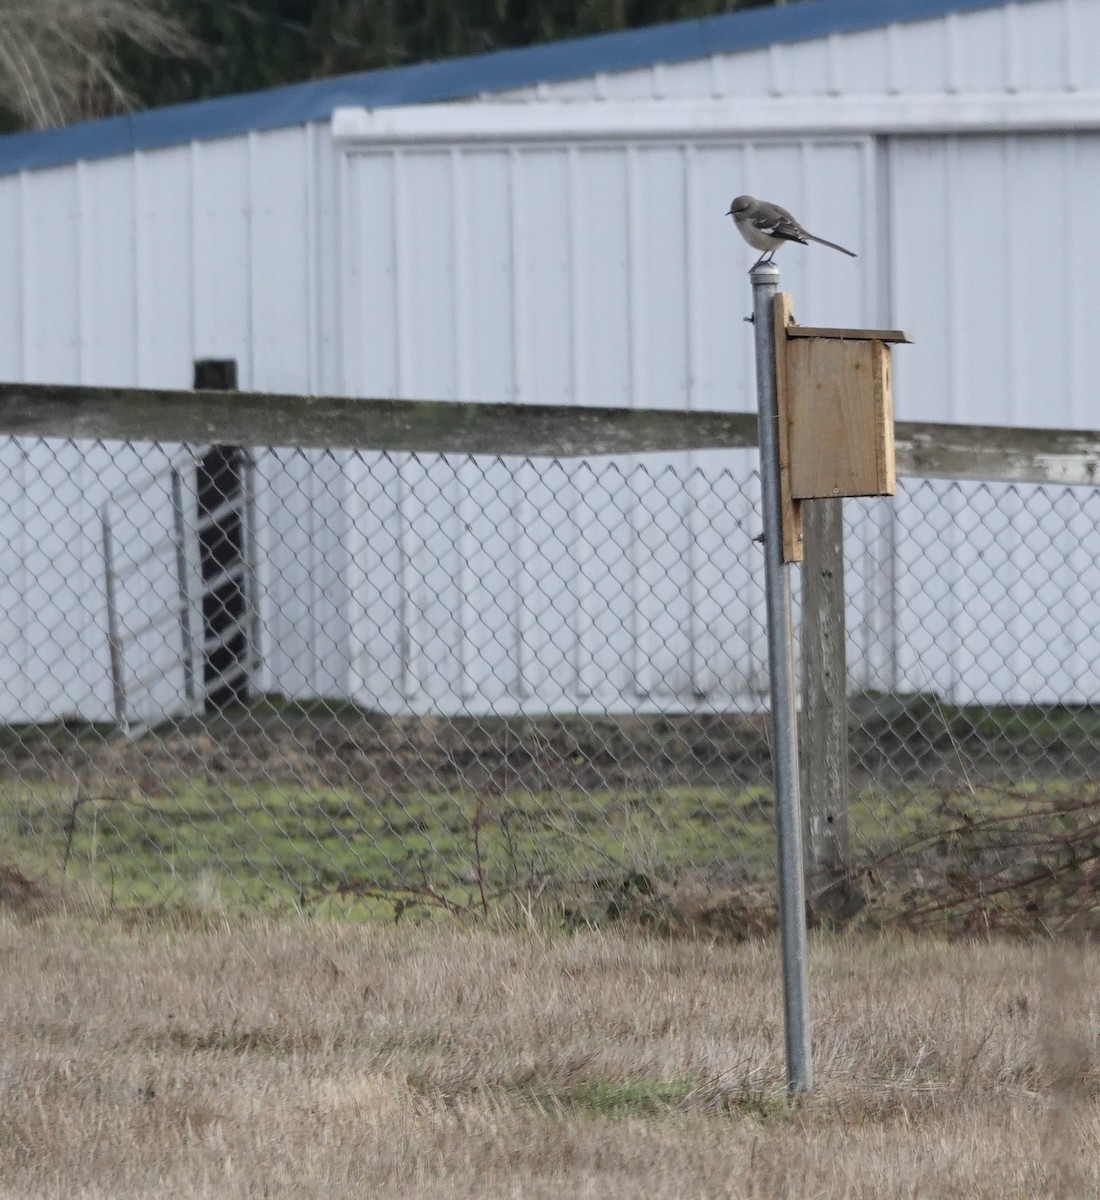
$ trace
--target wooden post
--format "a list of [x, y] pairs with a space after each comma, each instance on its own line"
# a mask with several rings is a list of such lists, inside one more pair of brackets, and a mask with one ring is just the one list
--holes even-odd
[[[780, 406], [785, 415], [788, 504], [801, 520], [803, 573], [800, 777], [804, 830], [809, 847], [806, 889], [811, 910], [818, 919], [840, 924], [855, 915], [866, 901], [854, 884], [849, 868], [847, 702], [842, 496], [894, 495], [896, 481], [890, 345], [911, 340], [902, 330], [801, 327], [792, 320], [788, 297], [775, 336], [785, 348]], [[795, 548], [786, 537], [783, 550], [794, 559]]]
[[847, 700], [843, 542], [843, 499], [803, 500], [803, 563], [801, 671], [802, 720], [800, 756], [803, 798], [811, 872], [832, 875], [847, 869], [849, 854]]

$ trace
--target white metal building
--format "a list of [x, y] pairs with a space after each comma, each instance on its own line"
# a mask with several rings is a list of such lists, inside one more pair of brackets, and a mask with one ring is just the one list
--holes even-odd
[[[22, 381], [188, 388], [195, 359], [236, 359], [242, 389], [360, 396], [747, 410], [754, 408], [744, 272], [752, 259], [722, 214], [743, 190], [784, 203], [812, 230], [861, 251], [852, 261], [819, 247], [786, 249], [778, 261], [803, 323], [905, 327], [919, 340], [895, 356], [899, 418], [1095, 428], [1090, 326], [1100, 306], [1100, 251], [1092, 234], [1100, 185], [1100, 0], [809, 0], [788, 6], [278, 89], [0, 140], [1, 377]], [[689, 468], [717, 479], [714, 457], [672, 463], [673, 559], [644, 564], [646, 512], [627, 502], [629, 580], [604, 595], [605, 570], [585, 574], [586, 529], [605, 524], [609, 490], [639, 486], [623, 464], [560, 469], [558, 487], [530, 466], [392, 462], [269, 452], [258, 463], [256, 527], [263, 689], [295, 696], [340, 695], [393, 710], [720, 706], [761, 693], [757, 589], [750, 488], [707, 535], [698, 534]], [[122, 590], [136, 621], [172, 569], [171, 446], [158, 459], [14, 442], [0, 448], [0, 720], [111, 714], [100, 525], [105, 503], [133, 515], [132, 489], [149, 479], [143, 540], [161, 547]], [[996, 695], [1069, 700], [1100, 699], [1099, 649], [1088, 534], [1072, 549], [1075, 625], [1057, 624], [1076, 647], [1028, 679], [1011, 665], [1029, 636], [1054, 637], [1003, 604], [1018, 645], [966, 671], [942, 648], [974, 619], [970, 596], [953, 595], [942, 640], [914, 628], [861, 643], [922, 579], [890, 506], [871, 506], [858, 519], [872, 551], [854, 592], [853, 674], [857, 685], [935, 688], [962, 700], [981, 696], [995, 665], [1006, 678]], [[558, 562], [540, 539], [551, 532], [567, 541], [571, 575], [552, 629], [536, 603], [537, 579]], [[153, 668], [144, 716], [184, 706], [182, 674], [171, 652]], [[651, 581], [680, 571], [681, 600], [659, 603]], [[587, 471], [584, 497], [566, 498], [574, 471]], [[146, 671], [138, 637], [128, 670]], [[543, 502], [522, 495], [539, 478]]]

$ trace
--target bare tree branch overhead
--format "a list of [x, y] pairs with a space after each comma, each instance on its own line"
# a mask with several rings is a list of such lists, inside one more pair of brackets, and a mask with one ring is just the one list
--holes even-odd
[[119, 68], [119, 53], [127, 44], [146, 53], [167, 58], [192, 57], [198, 52], [199, 44], [175, 16], [166, 0], [0, 0], [0, 103], [28, 127], [41, 128], [130, 109], [138, 105]]

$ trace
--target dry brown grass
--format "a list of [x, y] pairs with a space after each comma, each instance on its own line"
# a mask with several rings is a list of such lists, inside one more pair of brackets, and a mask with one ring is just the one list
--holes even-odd
[[817, 1091], [793, 1110], [785, 1104], [776, 945], [766, 941], [736, 945], [598, 931], [567, 935], [540, 930], [370, 929], [345, 925], [256, 923], [201, 929], [105, 922], [54, 915], [32, 922], [0, 921], [0, 1197], [284, 1197], [553, 1198], [837, 1197], [1082, 1198], [1100, 1194], [1100, 956], [1093, 948], [884, 939], [820, 940], [811, 947]]

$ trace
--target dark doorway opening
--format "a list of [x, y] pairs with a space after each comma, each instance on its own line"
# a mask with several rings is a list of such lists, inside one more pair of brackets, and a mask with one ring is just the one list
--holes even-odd
[[[200, 460], [197, 472], [197, 523], [202, 585], [203, 675], [206, 712], [249, 700], [252, 668], [254, 661], [250, 596], [248, 495], [248, 454], [242, 447], [214, 444]], [[203, 360], [195, 363], [195, 390], [236, 390], [237, 370], [234, 360]]]

